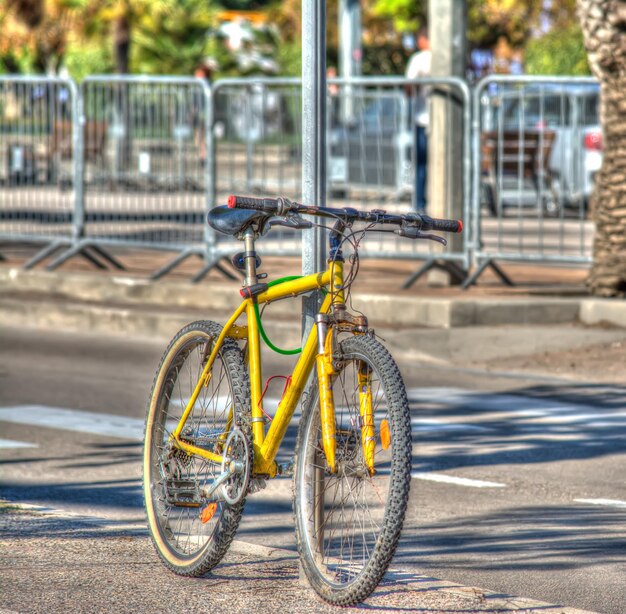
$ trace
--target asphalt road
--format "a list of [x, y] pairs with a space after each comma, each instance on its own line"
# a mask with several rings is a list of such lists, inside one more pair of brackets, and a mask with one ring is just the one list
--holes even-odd
[[[626, 388], [529, 377], [504, 377], [472, 369], [402, 364], [411, 402], [414, 434], [414, 473], [409, 514], [395, 566], [465, 584], [595, 611], [622, 614], [626, 609]], [[154, 372], [165, 343], [159, 340], [139, 340], [33, 331], [0, 329], [0, 498], [39, 504], [76, 513], [108, 517], [123, 525], [144, 523], [140, 485], [141, 425]], [[238, 539], [293, 548], [289, 479], [273, 481], [264, 491], [250, 498]], [[287, 435], [284, 458], [288, 458], [295, 434], [292, 428]], [[286, 372], [286, 366], [273, 362], [268, 372]]]

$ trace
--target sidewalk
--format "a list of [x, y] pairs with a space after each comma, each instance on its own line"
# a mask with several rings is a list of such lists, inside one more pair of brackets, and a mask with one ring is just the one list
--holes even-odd
[[[170, 323], [176, 319], [176, 313], [199, 311], [222, 315], [232, 311], [238, 303], [240, 282], [227, 280], [219, 271], [212, 271], [200, 284], [193, 284], [188, 280], [202, 267], [199, 258], [190, 258], [166, 277], [156, 282], [149, 281], [149, 275], [173, 256], [159, 252], [121, 249], [112, 252], [125, 266], [127, 270], [98, 270], [82, 258], [73, 258], [54, 273], [41, 268], [24, 272], [20, 267], [35, 250], [26, 246], [3, 246], [1, 250], [6, 259], [0, 266], [0, 320], [7, 322], [20, 315], [43, 325], [47, 319], [55, 326], [64, 326], [64, 321], [93, 324], [95, 319], [88, 314], [100, 308], [100, 321], [111, 315], [108, 326], [118, 327], [124, 318], [134, 318], [130, 330], [144, 334], [170, 335], [158, 327], [159, 320], [164, 321], [166, 331], [172, 331]], [[359, 275], [353, 287], [354, 306], [364, 311], [373, 324], [387, 326], [422, 326], [440, 328], [488, 325], [521, 324], [557, 324], [579, 322], [590, 325], [604, 323], [626, 327], [626, 301], [594, 299], [588, 296], [584, 284], [586, 271], [580, 268], [546, 267], [529, 264], [508, 264], [502, 266], [519, 286], [505, 287], [488, 269], [477, 285], [465, 291], [457, 287], [439, 288], [428, 287], [425, 276], [409, 289], [402, 289], [402, 284], [422, 263], [417, 261], [361, 260]], [[269, 280], [301, 273], [301, 264], [299, 258], [266, 258], [261, 269], [269, 274]], [[293, 314], [293, 302], [282, 301], [269, 308], [265, 317], [273, 319]], [[141, 309], [146, 313], [147, 325], [143, 326], [137, 314]], [[129, 313], [119, 313], [125, 308]]]
[[[523, 371], [589, 381], [625, 382], [624, 348], [626, 344], [626, 301], [589, 298], [584, 285], [586, 270], [578, 268], [542, 267], [526, 264], [506, 264], [505, 270], [519, 285], [507, 288], [488, 271], [478, 285], [466, 291], [456, 288], [431, 288], [424, 278], [409, 289], [400, 289], [403, 282], [420, 264], [416, 262], [363, 259], [349, 309], [363, 311], [378, 334], [385, 339], [400, 364], [435, 363], [493, 370]], [[163, 280], [151, 282], [148, 275], [172, 256], [152, 251], [118, 250], [114, 254], [127, 267], [126, 271], [96, 270], [82, 258], [75, 258], [53, 273], [41, 268], [25, 272], [19, 267], [32, 255], [33, 247], [2, 245], [0, 249], [7, 259], [0, 264], [0, 326], [38, 328], [154, 338], [165, 342], [189, 322], [200, 319], [225, 320], [239, 304], [240, 281], [228, 281], [216, 270], [199, 284], [190, 283], [191, 276], [202, 266], [199, 259], [191, 258]], [[274, 302], [263, 313], [263, 323], [275, 345], [295, 348], [300, 342], [300, 303], [299, 299]], [[262, 269], [269, 273], [269, 280], [301, 271], [299, 258], [265, 258]]]
[[235, 542], [220, 565], [207, 578], [197, 579], [180, 577], [170, 572], [159, 562], [143, 528], [117, 526], [110, 521], [91, 517], [68, 516], [43, 508], [8, 506], [0, 502], [0, 531], [3, 546], [0, 550], [0, 585], [12, 589], [3, 591], [0, 607], [1, 614], [72, 612], [78, 614], [132, 612], [181, 613], [185, 612], [264, 613], [325, 613], [333, 610], [342, 611], [458, 613], [585, 614], [580, 610], [499, 594], [476, 588], [452, 584], [433, 578], [408, 574], [392, 569], [366, 603], [356, 608], [334, 608], [322, 602], [299, 576], [297, 558], [294, 552]]

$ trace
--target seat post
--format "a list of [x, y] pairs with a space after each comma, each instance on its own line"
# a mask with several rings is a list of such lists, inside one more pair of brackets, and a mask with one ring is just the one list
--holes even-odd
[[243, 257], [245, 264], [245, 280], [244, 285], [249, 287], [257, 283], [256, 259], [255, 244], [255, 234], [253, 228], [248, 228], [244, 234], [244, 245], [245, 249]]

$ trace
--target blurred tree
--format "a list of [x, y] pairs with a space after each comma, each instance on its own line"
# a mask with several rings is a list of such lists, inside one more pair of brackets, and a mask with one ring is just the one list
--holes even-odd
[[144, 74], [176, 74], [191, 75], [196, 67], [205, 58], [209, 51], [208, 38], [209, 33], [216, 23], [215, 3], [204, 0], [154, 0], [146, 3], [145, 8], [136, 18], [133, 28], [133, 48], [131, 54], [131, 62], [132, 71]]
[[75, 5], [73, 0], [0, 0], [0, 61], [9, 71], [57, 72], [65, 53], [68, 34], [71, 30], [75, 13]]
[[524, 52], [524, 63], [527, 74], [562, 75], [590, 75], [590, 69], [587, 59], [581, 28], [576, 22], [562, 26], [554, 25], [547, 33], [540, 37], [529, 39]]
[[125, 74], [130, 71], [130, 58], [132, 29], [145, 8], [149, 5], [149, 0], [74, 0], [80, 11], [80, 19], [78, 23], [78, 29], [79, 37], [84, 40], [106, 42], [112, 45], [113, 68], [116, 73]]
[[601, 83], [601, 118], [604, 146], [602, 167], [596, 176], [595, 188], [591, 200], [592, 215], [596, 225], [593, 262], [588, 281], [588, 286], [594, 295], [608, 297], [626, 297], [626, 188], [626, 150], [624, 146], [626, 139], [626, 56], [626, 2], [613, 0], [578, 0], [579, 15], [591, 69]]
[[428, 0], [375, 0], [368, 3], [369, 12], [375, 17], [391, 20], [394, 29], [397, 33], [416, 32], [427, 21], [428, 5]]
[[[302, 9], [302, 0], [274, 0], [268, 11], [268, 22], [274, 24], [278, 29], [283, 40], [290, 42], [301, 42], [302, 36], [302, 25], [301, 21]], [[327, 46], [336, 49], [338, 42], [338, 10], [339, 0], [335, 0], [332, 2], [327, 3]]]
[[[549, 4], [542, 0], [468, 0], [468, 40], [473, 47], [490, 48], [494, 47], [500, 37], [504, 36], [511, 46], [519, 46], [527, 40], [537, 26], [541, 16], [560, 10], [556, 2]], [[426, 23], [428, 15], [428, 0], [369, 0], [366, 4], [374, 16], [392, 21], [395, 32], [399, 35], [406, 32], [415, 32]], [[570, 4], [576, 0], [562, 0], [566, 4]]]
[[468, 40], [472, 48], [493, 48], [501, 37], [505, 38], [512, 47], [522, 47], [538, 26], [542, 16], [547, 16], [548, 4], [543, 0], [468, 0]]
[[108, 41], [102, 41], [98, 40], [90, 41], [84, 41], [79, 39], [75, 36], [70, 36], [64, 58], [64, 64], [70, 76], [74, 79], [79, 82], [89, 75], [98, 74], [104, 74], [113, 72], [113, 59], [111, 46]]
[[220, 0], [219, 3], [223, 8], [233, 10], [257, 10], [265, 7], [276, 0]]

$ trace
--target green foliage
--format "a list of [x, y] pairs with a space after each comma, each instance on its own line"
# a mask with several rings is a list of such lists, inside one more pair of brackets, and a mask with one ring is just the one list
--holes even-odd
[[302, 72], [302, 48], [300, 42], [281, 43], [277, 48], [277, 52], [276, 59], [280, 68], [280, 74], [283, 76], [301, 76]]
[[397, 32], [416, 32], [419, 28], [425, 24], [428, 6], [426, 0], [375, 0], [373, 8], [373, 14], [379, 17], [391, 19], [394, 27]]
[[80, 44], [76, 43], [69, 44], [64, 59], [65, 65], [71, 77], [80, 83], [86, 76], [93, 74], [106, 74], [113, 71], [113, 60], [110, 45], [105, 45], [98, 42], [89, 42]]
[[257, 10], [262, 8], [274, 0], [222, 0], [218, 3], [227, 9], [244, 10]]
[[211, 2], [204, 0], [158, 0], [144, 4], [145, 8], [134, 25], [131, 49], [131, 62], [132, 72], [147, 74], [174, 74], [192, 75], [194, 69], [207, 54], [207, 35], [215, 20], [215, 15]]
[[[547, 15], [552, 13], [552, 9], [548, 9], [549, 4], [544, 0], [468, 0], [467, 4], [468, 26], [468, 40], [471, 47], [488, 48], [494, 47], [500, 37], [504, 37], [509, 44], [514, 47], [522, 46], [538, 25], [541, 14]], [[568, 3], [572, 0], [560, 0], [551, 4], [556, 5], [560, 2]]]
[[554, 28], [540, 38], [529, 40], [525, 50], [525, 62], [526, 72], [530, 74], [561, 75], [590, 75], [590, 70], [583, 41], [582, 32], [578, 24], [571, 24], [563, 28]]
[[0, 53], [0, 74], [27, 74], [35, 72], [34, 65], [34, 58], [30, 49], [26, 46], [17, 46], [12, 48], [5, 53]]

